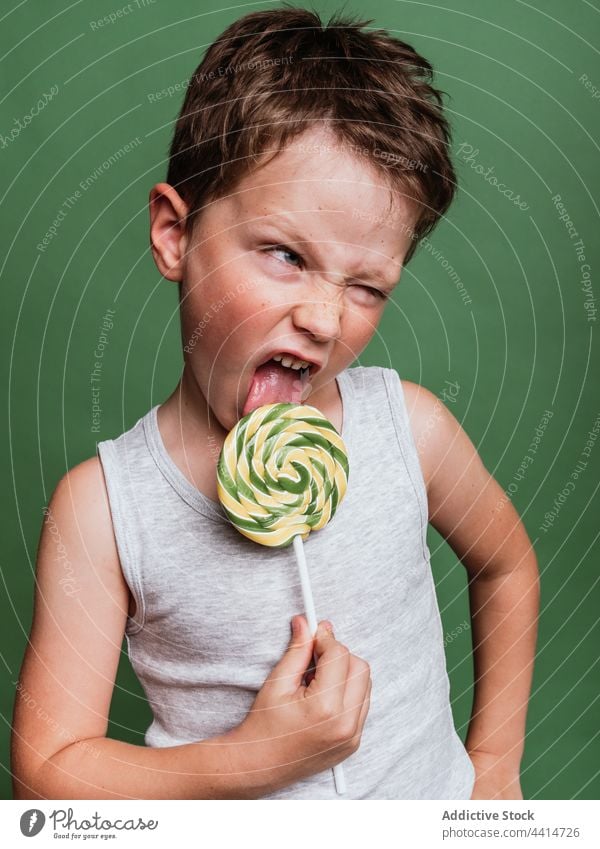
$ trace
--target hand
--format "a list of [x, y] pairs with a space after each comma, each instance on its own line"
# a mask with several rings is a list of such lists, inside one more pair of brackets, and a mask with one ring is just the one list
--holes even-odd
[[[370, 702], [371, 685], [370, 668], [366, 661], [350, 653], [347, 648], [335, 639], [330, 623], [321, 621], [313, 640], [304, 616], [295, 616], [291, 623], [297, 626], [287, 650], [264, 683], [245, 719], [235, 730], [235, 736], [245, 754], [241, 766], [247, 769], [249, 783], [265, 794], [332, 767], [344, 760], [358, 749]], [[312, 660], [313, 650], [316, 656], [314, 674], [307, 685], [302, 680]]]
[[520, 776], [519, 763], [502, 755], [472, 748], [468, 753], [475, 768], [476, 776], [471, 798], [484, 800], [501, 799], [523, 799], [520, 783]]

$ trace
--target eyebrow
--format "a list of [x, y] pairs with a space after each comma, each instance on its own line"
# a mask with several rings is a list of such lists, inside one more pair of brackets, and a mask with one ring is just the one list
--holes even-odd
[[[294, 229], [292, 225], [288, 227], [283, 223], [276, 223], [261, 217], [251, 222], [253, 226], [264, 227], [277, 231], [284, 240], [293, 243], [299, 243], [300, 246], [298, 250], [310, 251], [310, 245], [327, 244], [327, 242], [314, 242], [314, 240], [307, 239], [298, 231]], [[398, 278], [391, 284], [387, 282], [378, 270], [361, 269], [359, 275], [355, 274], [346, 276], [346, 279], [352, 279], [376, 281], [389, 293], [393, 290], [398, 280]]]

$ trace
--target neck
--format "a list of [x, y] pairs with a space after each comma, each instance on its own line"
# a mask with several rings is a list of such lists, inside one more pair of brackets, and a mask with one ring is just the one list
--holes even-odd
[[184, 365], [181, 377], [174, 391], [158, 410], [162, 437], [172, 448], [179, 447], [189, 450], [208, 446], [221, 448], [227, 433], [210, 409], [203, 394]]

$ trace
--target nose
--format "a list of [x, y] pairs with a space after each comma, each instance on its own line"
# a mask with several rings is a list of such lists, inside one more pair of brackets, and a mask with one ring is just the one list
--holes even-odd
[[315, 291], [308, 292], [305, 298], [294, 306], [292, 313], [293, 322], [296, 328], [309, 334], [316, 342], [326, 342], [339, 339], [341, 332], [341, 314], [342, 310], [341, 299], [341, 292], [336, 292], [330, 297], [318, 297]]

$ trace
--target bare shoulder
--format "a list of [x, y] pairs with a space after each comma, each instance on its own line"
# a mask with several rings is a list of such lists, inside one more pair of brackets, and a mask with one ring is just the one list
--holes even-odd
[[110, 509], [102, 465], [98, 457], [94, 456], [73, 467], [58, 482], [48, 506], [44, 511], [46, 524], [52, 525], [53, 521], [60, 521], [62, 533], [68, 535], [72, 544], [76, 545], [81, 554], [91, 554], [97, 564], [100, 556], [102, 566], [115, 574], [122, 575], [114, 534]]
[[451, 399], [445, 401], [422, 386], [403, 379], [402, 383], [410, 424], [426, 484], [430, 523], [448, 542], [465, 566], [470, 575], [477, 575], [483, 567], [488, 575], [511, 569], [531, 554], [531, 542], [516, 510], [500, 485], [486, 467], [471, 439], [447, 405], [452, 403]]
[[[401, 380], [412, 433], [429, 495], [434, 485], [443, 485], [445, 479], [450, 484], [454, 475], [464, 475], [465, 469], [481, 473], [483, 464], [472, 441], [443, 399], [422, 385], [406, 380]], [[450, 388], [449, 403], [452, 398], [452, 392]]]
[[[59, 545], [68, 539], [70, 550], [76, 558], [80, 570], [85, 570], [86, 565], [94, 570], [100, 580], [104, 581], [120, 596], [127, 595], [129, 610], [133, 604], [121, 567], [113, 526], [105, 479], [101, 462], [98, 456], [93, 456], [70, 469], [58, 482], [48, 506], [44, 511], [45, 517], [39, 548]], [[68, 575], [64, 574], [62, 579], [66, 585]], [[69, 573], [69, 566], [63, 569]]]

